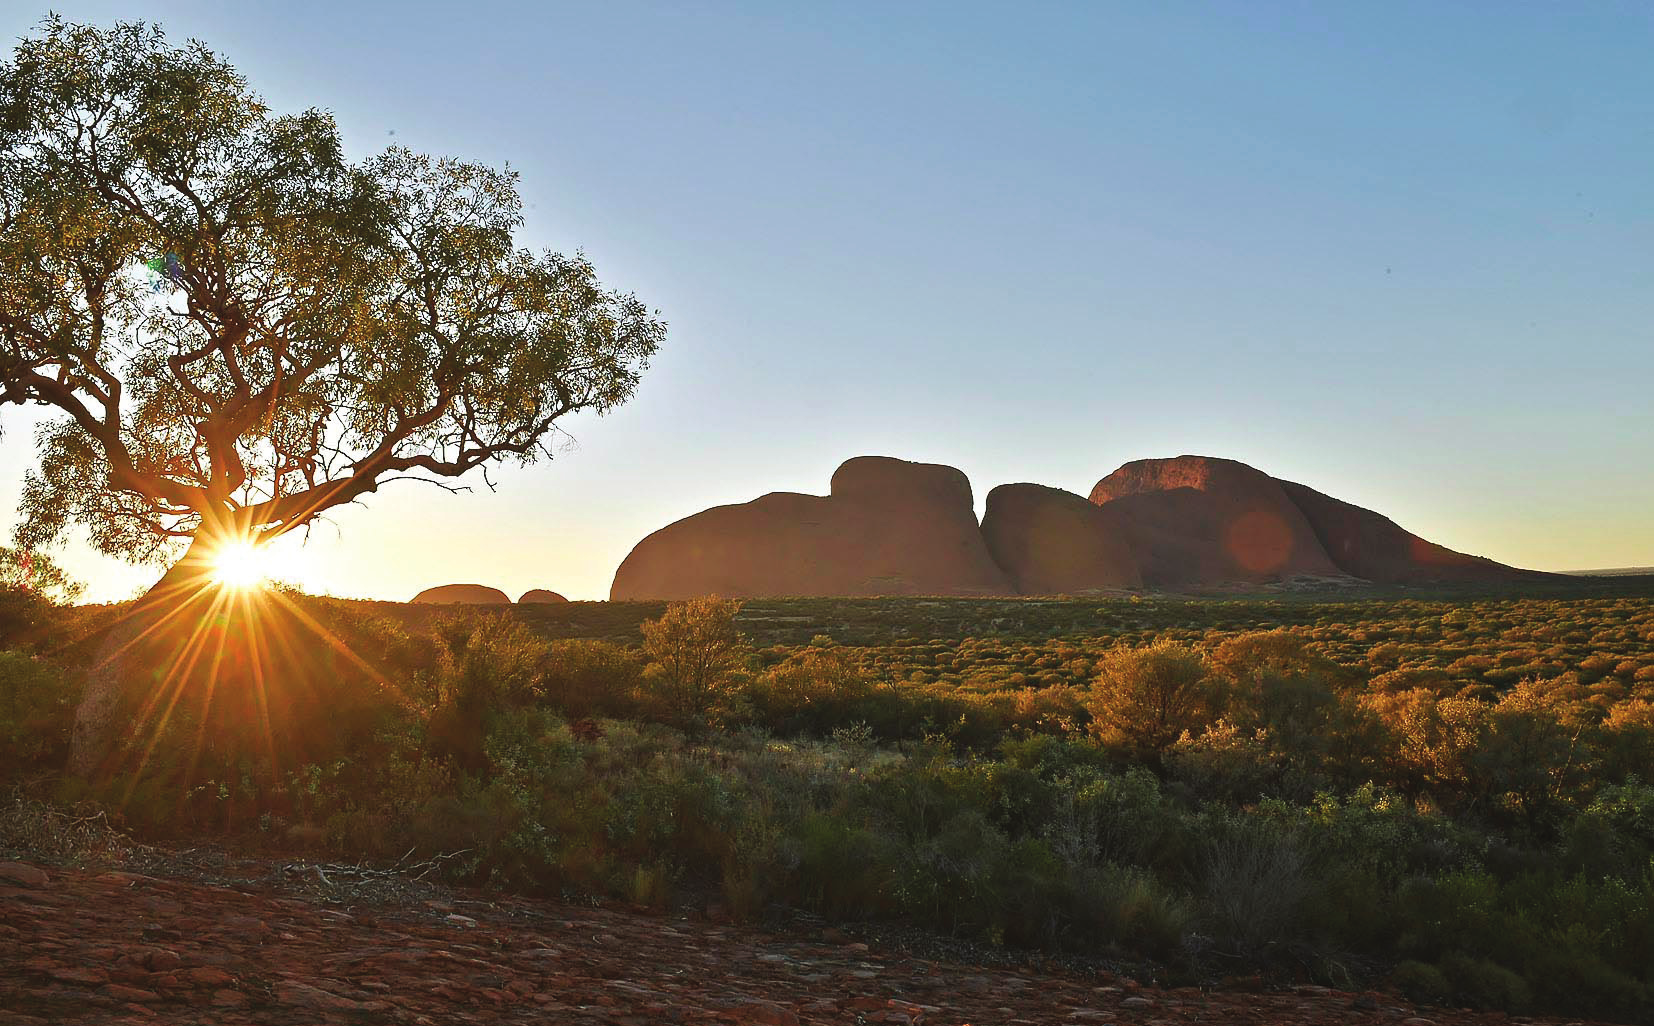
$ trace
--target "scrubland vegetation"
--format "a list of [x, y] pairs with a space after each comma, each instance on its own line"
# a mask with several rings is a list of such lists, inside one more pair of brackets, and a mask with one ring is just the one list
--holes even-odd
[[[1654, 588], [1634, 580], [1608, 594], [1308, 601], [1032, 601], [876, 600], [581, 604], [484, 613], [287, 596], [253, 626], [226, 617], [211, 642], [226, 654], [154, 685], [155, 707], [133, 709], [134, 732], [102, 778], [82, 781], [52, 770], [64, 764], [87, 644], [118, 609], [56, 607], [11, 587], [0, 610], [0, 775], [31, 798], [96, 803], [147, 839], [217, 836], [237, 845], [316, 845], [347, 859], [464, 852], [446, 863], [458, 880], [529, 891], [576, 891], [665, 907], [712, 902], [740, 918], [793, 907], [839, 920], [904, 921], [983, 942], [1120, 960], [1177, 981], [1260, 973], [1346, 985], [1386, 978], [1420, 1001], [1649, 1020], [1654, 973]], [[308, 619], [339, 643], [300, 632]]]

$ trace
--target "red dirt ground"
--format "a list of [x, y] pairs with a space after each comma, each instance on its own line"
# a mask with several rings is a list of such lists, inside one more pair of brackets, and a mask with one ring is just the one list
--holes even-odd
[[288, 895], [127, 873], [51, 869], [0, 863], [0, 1026], [52, 1023], [207, 1023], [297, 1026], [319, 1023], [567, 1023], [612, 1026], [662, 1023], [795, 1024], [801, 1023], [996, 1024], [1355, 1024], [1410, 1026], [1507, 1022], [1505, 1015], [1416, 1009], [1391, 995], [1346, 993], [1312, 986], [1281, 993], [1145, 988], [1105, 975], [1057, 971], [1035, 974], [882, 953], [824, 930], [812, 937], [778, 935], [645, 913], [479, 894], [346, 911]]

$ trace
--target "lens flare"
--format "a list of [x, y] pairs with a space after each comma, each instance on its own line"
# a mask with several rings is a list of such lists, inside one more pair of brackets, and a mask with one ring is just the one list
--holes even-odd
[[224, 545], [213, 556], [211, 577], [222, 587], [234, 590], [252, 590], [262, 587], [268, 579], [270, 567], [266, 551], [248, 542], [232, 542]]

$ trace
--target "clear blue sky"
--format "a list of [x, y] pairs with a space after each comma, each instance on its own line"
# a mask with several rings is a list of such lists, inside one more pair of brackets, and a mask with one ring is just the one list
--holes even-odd
[[[64, 16], [102, 23], [139, 15], [222, 51], [278, 109], [330, 108], [357, 155], [393, 142], [521, 170], [531, 245], [586, 250], [608, 282], [638, 292], [670, 321], [671, 336], [633, 403], [608, 417], [572, 421], [578, 447], [465, 497], [398, 483], [320, 528], [286, 565], [311, 588], [400, 599], [429, 584], [464, 580], [603, 598], [616, 565], [642, 535], [699, 509], [776, 490], [821, 491], [842, 459], [870, 452], [960, 466], [981, 499], [994, 484], [1027, 479], [1082, 492], [1127, 459], [1195, 453], [1233, 457], [1391, 515], [1404, 526], [1454, 547], [1544, 569], [1654, 564], [1654, 11], [1645, 4], [1286, 4], [862, 5], [396, 4], [60, 3]], [[155, 577], [71, 550], [65, 559], [102, 597], [126, 595]], [[0, 476], [0, 516], [10, 517], [28, 453], [26, 420], [9, 409]], [[12, 3], [0, 21], [13, 40], [46, 12]]]

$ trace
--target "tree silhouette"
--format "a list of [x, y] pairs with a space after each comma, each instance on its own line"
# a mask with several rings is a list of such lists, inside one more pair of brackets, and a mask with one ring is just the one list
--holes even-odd
[[629, 398], [666, 329], [635, 296], [604, 290], [587, 259], [519, 249], [512, 238], [522, 221], [515, 173], [391, 148], [358, 163], [346, 159], [333, 117], [320, 110], [274, 115], [233, 68], [198, 41], [173, 48], [157, 27], [127, 22], [105, 30], [53, 17], [0, 68], [0, 403], [44, 404], [64, 414], [38, 432], [39, 468], [27, 476], [15, 541], [28, 549], [54, 543], [73, 525], [84, 525], [98, 550], [134, 561], [176, 562], [161, 583], [189, 584], [219, 544], [269, 541], [401, 477], [444, 483], [500, 460], [528, 462], [544, 454], [558, 419], [580, 410], [606, 411]]

